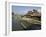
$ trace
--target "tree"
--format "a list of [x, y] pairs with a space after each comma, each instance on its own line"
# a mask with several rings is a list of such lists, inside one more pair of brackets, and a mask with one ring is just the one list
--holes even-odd
[[33, 9], [33, 12], [37, 12], [37, 10]]
[[12, 12], [12, 15], [14, 15], [14, 12]]

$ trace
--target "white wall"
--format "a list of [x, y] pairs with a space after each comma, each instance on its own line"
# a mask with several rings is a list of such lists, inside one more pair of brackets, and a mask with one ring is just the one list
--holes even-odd
[[[16, 31], [16, 32], [12, 34], [10, 33], [7, 37], [11, 37], [15, 36], [13, 37], [46, 37], [46, 21], [45, 23], [46, 19], [46, 0], [6, 0], [10, 2], [10, 1], [13, 2], [11, 1], [16, 2], [20, 2], [29, 3], [33, 2], [34, 3], [39, 3], [37, 2], [42, 3], [44, 3], [44, 12], [42, 14], [42, 25], [43, 23], [42, 28], [44, 30], [40, 31], [31, 31], [33, 30], [29, 31], [24, 32], [26, 31], [18, 31], [20, 32]], [[5, 37], [5, 25], [5, 0], [0, 0], [0, 37]]]

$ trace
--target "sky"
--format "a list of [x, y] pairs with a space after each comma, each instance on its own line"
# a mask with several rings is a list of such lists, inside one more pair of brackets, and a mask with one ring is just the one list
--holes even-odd
[[12, 6], [12, 12], [14, 12], [16, 14], [24, 15], [25, 14], [29, 11], [33, 11], [33, 9], [38, 10], [36, 11], [41, 12], [41, 7], [29, 6]]

